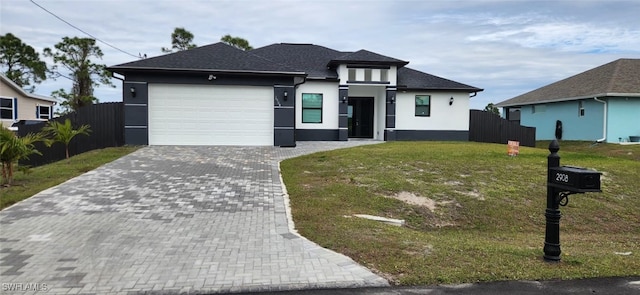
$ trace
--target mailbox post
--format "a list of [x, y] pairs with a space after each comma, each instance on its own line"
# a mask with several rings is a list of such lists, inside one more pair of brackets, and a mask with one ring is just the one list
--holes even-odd
[[544, 261], [555, 262], [560, 261], [561, 248], [560, 247], [559, 228], [561, 216], [559, 206], [566, 206], [568, 203], [568, 196], [572, 194], [590, 192], [601, 192], [600, 177], [601, 173], [596, 171], [578, 167], [564, 166], [560, 167], [559, 145], [557, 140], [553, 140], [549, 146], [547, 189], [547, 204], [545, 213], [546, 221], [545, 239], [543, 251], [544, 251]]

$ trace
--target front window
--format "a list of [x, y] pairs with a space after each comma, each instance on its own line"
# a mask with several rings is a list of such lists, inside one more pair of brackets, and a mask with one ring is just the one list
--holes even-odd
[[37, 115], [38, 119], [44, 119], [49, 120], [51, 117], [51, 107], [49, 106], [37, 106]]
[[429, 117], [430, 115], [430, 95], [417, 95], [415, 98], [415, 116], [422, 116]]
[[388, 69], [380, 69], [380, 81], [383, 82], [387, 82], [389, 81], [388, 76]]
[[302, 123], [322, 123], [322, 108], [323, 94], [318, 94], [302, 93]]
[[14, 108], [15, 108], [14, 104], [15, 102], [14, 98], [6, 98], [2, 97], [4, 98], [0, 98], [0, 119], [5, 119], [12, 120], [16, 119], [14, 112]]
[[371, 80], [372, 82], [372, 69], [365, 69], [364, 72], [364, 81], [370, 82]]
[[356, 69], [352, 68], [349, 68], [348, 71], [348, 81], [356, 81]]

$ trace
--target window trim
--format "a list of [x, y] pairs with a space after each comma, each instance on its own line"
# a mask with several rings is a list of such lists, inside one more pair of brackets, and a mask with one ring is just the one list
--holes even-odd
[[583, 102], [581, 99], [579, 102], [578, 100], [578, 117], [584, 117], [585, 115], [585, 111], [584, 107]]
[[[414, 113], [415, 117], [430, 117], [431, 111], [431, 95], [415, 95], [414, 104]], [[418, 114], [418, 106], [425, 106], [424, 104], [420, 105], [417, 104], [419, 97], [427, 97], [428, 99], [428, 103], [426, 106], [428, 107], [428, 111], [427, 114]]]
[[0, 103], [0, 109], [3, 110], [10, 110], [11, 112], [11, 118], [4, 118], [0, 117], [1, 120], [17, 120], [17, 98], [13, 97], [0, 96], [0, 100], [2, 100], [6, 99], [11, 101], [11, 106], [10, 108], [6, 107], [2, 107]]
[[[301, 117], [302, 123], [311, 124], [322, 124], [323, 122], [323, 112], [324, 100], [323, 93], [302, 93], [301, 98]], [[321, 100], [321, 102], [320, 107], [305, 107], [304, 104], [304, 99], [305, 95], [319, 95]], [[305, 121], [304, 111], [308, 109], [309, 110], [320, 110], [320, 121], [318, 122], [311, 122]]]
[[[52, 106], [46, 105], [37, 105], [36, 108], [36, 115], [37, 119], [48, 120], [50, 120], [52, 116]], [[46, 118], [43, 118], [43, 113], [42, 113], [40, 108], [42, 108], [45, 107], [49, 109], [48, 113], [46, 113]]]

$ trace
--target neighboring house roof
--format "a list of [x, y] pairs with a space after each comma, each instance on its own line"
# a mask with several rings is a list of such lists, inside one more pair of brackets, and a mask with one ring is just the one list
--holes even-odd
[[0, 74], [0, 79], [13, 89], [24, 96], [27, 97], [44, 101], [56, 103], [58, 102], [58, 100], [54, 98], [27, 92], [21, 87], [14, 82], [3, 74]]
[[358, 51], [354, 52], [349, 52], [339, 57], [332, 59], [328, 64], [328, 66], [334, 66], [338, 64], [382, 64], [395, 65], [399, 67], [399, 68], [404, 66], [410, 62], [405, 61], [382, 55], [362, 49]]
[[343, 52], [317, 45], [309, 44], [277, 43], [248, 51], [244, 51], [222, 43], [216, 43], [210, 45], [199, 47], [193, 49], [117, 65], [107, 68], [111, 71], [121, 73], [129, 71], [184, 71], [262, 73], [301, 75], [306, 75], [308, 79], [337, 80], [338, 76], [334, 66], [342, 64], [394, 65], [398, 67], [398, 88], [406, 90], [454, 90], [472, 92], [478, 92], [482, 89], [460, 83], [424, 73], [413, 69], [403, 68], [408, 62], [364, 50], [353, 52]]
[[408, 90], [462, 90], [470, 92], [479, 92], [484, 90], [482, 89], [457, 82], [429, 74], [409, 68], [405, 67], [398, 69], [397, 89], [401, 90], [405, 89]]
[[614, 61], [570, 77], [496, 104], [499, 107], [504, 107], [525, 105], [582, 99], [589, 98], [611, 96], [640, 97], [640, 59], [619, 59]]
[[116, 72], [136, 70], [173, 71], [193, 71], [214, 72], [280, 74], [305, 75], [303, 73], [284, 65], [273, 62], [249, 52], [244, 51], [220, 42], [214, 44], [198, 47], [193, 49], [155, 57], [140, 60], [109, 67], [109, 70]]

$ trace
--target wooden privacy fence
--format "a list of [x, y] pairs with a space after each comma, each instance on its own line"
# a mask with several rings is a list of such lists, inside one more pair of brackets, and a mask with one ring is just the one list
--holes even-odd
[[[108, 147], [115, 147], [124, 145], [124, 120], [123, 105], [120, 101], [115, 103], [104, 103], [89, 105], [69, 114], [52, 119], [52, 121], [57, 121], [63, 123], [66, 119], [70, 119], [74, 128], [77, 128], [82, 125], [89, 125], [91, 131], [89, 136], [83, 135], [76, 135], [71, 141], [69, 148], [70, 156], [75, 155], [96, 149], [100, 149]], [[65, 153], [64, 144], [60, 143], [54, 143], [51, 147], [47, 147], [43, 142], [37, 142], [36, 147], [43, 155], [32, 154], [28, 160], [19, 161], [21, 165], [28, 165], [34, 167], [65, 159]], [[17, 134], [23, 136], [29, 133], [39, 133], [46, 124], [45, 122], [39, 124], [19, 126]]]
[[517, 122], [507, 120], [500, 117], [500, 116], [490, 112], [478, 110], [470, 110], [469, 135], [469, 140], [477, 142], [498, 143], [507, 144], [508, 140], [519, 141], [521, 146], [535, 147], [535, 127], [528, 127], [522, 126]]

